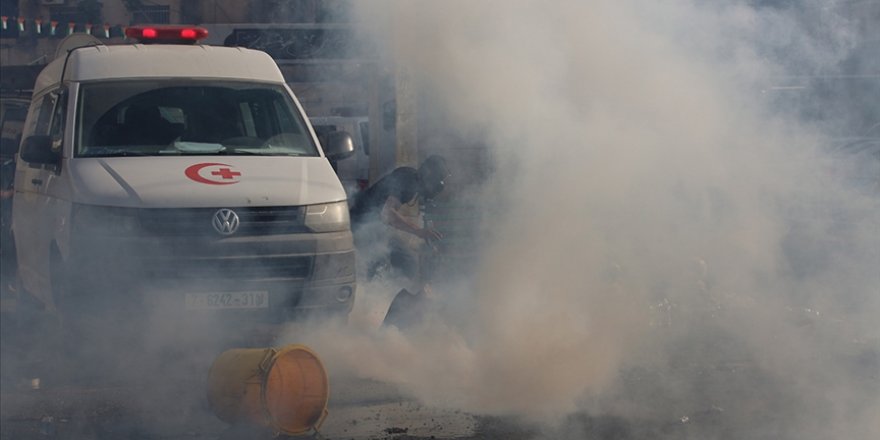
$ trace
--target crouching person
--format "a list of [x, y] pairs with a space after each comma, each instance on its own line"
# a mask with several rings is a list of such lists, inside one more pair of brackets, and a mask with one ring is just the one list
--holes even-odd
[[432, 154], [417, 168], [399, 167], [356, 196], [350, 212], [356, 247], [361, 257], [367, 260], [367, 278], [372, 279], [383, 272], [407, 280], [407, 285], [397, 295], [385, 317], [384, 324], [403, 328], [420, 321], [430, 299], [431, 256], [433, 248], [442, 235], [431, 226], [422, 224], [405, 213], [405, 208], [437, 196], [443, 191], [446, 179], [450, 174], [444, 158]]

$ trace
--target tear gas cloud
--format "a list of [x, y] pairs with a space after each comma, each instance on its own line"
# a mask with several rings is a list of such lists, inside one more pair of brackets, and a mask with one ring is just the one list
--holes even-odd
[[450, 132], [477, 133], [492, 150], [494, 174], [478, 192], [454, 196], [477, 200], [483, 219], [479, 262], [472, 277], [437, 281], [445, 310], [413, 332], [375, 331], [378, 314], [364, 304], [377, 306], [394, 294], [387, 286], [361, 285], [351, 333], [310, 340], [331, 367], [400, 384], [427, 403], [454, 406], [479, 413], [519, 415], [529, 420], [553, 421], [579, 410], [625, 417], [674, 418], [709, 408], [723, 408], [726, 427], [766, 438], [874, 438], [880, 434], [877, 365], [880, 306], [880, 205], [875, 191], [848, 181], [852, 159], [826, 152], [845, 128], [847, 137], [863, 135], [879, 100], [864, 97], [858, 110], [805, 120], [769, 89], [793, 78], [839, 71], [863, 47], [856, 14], [842, 14], [843, 5], [816, 1], [758, 5], [753, 2], [531, 1], [358, 2], [359, 17], [377, 29], [395, 63], [412, 70], [424, 95], [451, 124]]

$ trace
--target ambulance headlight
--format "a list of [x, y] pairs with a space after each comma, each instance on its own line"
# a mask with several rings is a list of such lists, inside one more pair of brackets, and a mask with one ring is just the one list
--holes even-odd
[[338, 202], [307, 206], [305, 217], [305, 226], [314, 232], [329, 232], [344, 231], [350, 229], [350, 223], [348, 207], [346, 200]]

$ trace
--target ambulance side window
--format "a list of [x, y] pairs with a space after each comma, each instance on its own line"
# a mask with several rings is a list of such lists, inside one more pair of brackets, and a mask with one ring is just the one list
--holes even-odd
[[49, 133], [49, 126], [58, 96], [56, 93], [50, 93], [45, 95], [41, 100], [38, 116], [37, 115], [35, 128], [31, 134], [36, 135], [45, 135]]
[[52, 117], [50, 130], [48, 134], [51, 136], [53, 144], [53, 150], [60, 151], [63, 144], [63, 135], [65, 123], [66, 107], [67, 100], [66, 99], [67, 93], [61, 95], [61, 99], [57, 99], [57, 95], [54, 94], [56, 103]]

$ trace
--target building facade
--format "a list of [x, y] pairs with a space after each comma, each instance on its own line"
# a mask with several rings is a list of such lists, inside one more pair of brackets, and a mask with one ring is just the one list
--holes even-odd
[[105, 41], [105, 44], [117, 44], [121, 42], [125, 26], [136, 24], [291, 23], [331, 23], [346, 22], [352, 0], [267, 0], [251, 1], [228, 0], [0, 0], [0, 14], [2, 18], [2, 28], [0, 32], [0, 66], [42, 65], [54, 55], [58, 42], [71, 33], [87, 33]]

